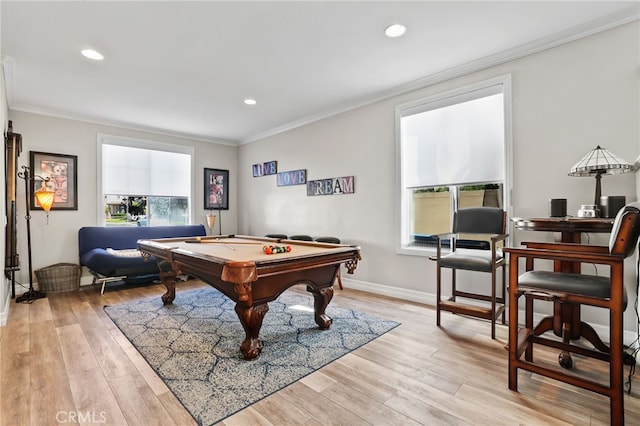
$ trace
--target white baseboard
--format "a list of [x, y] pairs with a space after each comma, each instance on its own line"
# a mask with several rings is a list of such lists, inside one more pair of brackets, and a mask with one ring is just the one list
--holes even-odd
[[[348, 288], [394, 298], [430, 305], [435, 311], [436, 299], [435, 294], [400, 288], [346, 278], [343, 273], [342, 278], [343, 285]], [[604, 340], [609, 334], [609, 326], [603, 324], [589, 323]], [[638, 339], [637, 333], [631, 330], [624, 330], [623, 339], [625, 345], [630, 345]], [[538, 321], [542, 319], [544, 315], [535, 313], [534, 316], [534, 321]], [[519, 310], [519, 318], [524, 318], [524, 310]]]
[[398, 298], [404, 300], [431, 305], [435, 308], [435, 295], [433, 294], [389, 286], [351, 279], [352, 278], [345, 278], [344, 274], [342, 274], [342, 281], [345, 287], [357, 290], [390, 297]]
[[9, 291], [5, 296], [5, 304], [0, 312], [0, 327], [6, 326], [8, 318], [9, 306], [12, 299], [10, 298]]

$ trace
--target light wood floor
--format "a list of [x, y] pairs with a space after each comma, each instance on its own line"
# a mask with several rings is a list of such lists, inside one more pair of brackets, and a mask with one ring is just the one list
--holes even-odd
[[[489, 323], [443, 312], [443, 328], [435, 327], [435, 310], [431, 307], [345, 289], [337, 290], [332, 303], [401, 322], [400, 326], [383, 336], [286, 388], [226, 419], [221, 425], [450, 425], [553, 425], [557, 424], [604, 425], [609, 423], [608, 398], [545, 378], [520, 372], [519, 392], [509, 391], [507, 383], [506, 327], [500, 325], [496, 340], [490, 340]], [[85, 287], [76, 292], [50, 295], [31, 304], [11, 304], [7, 326], [0, 329], [0, 424], [5, 425], [101, 424], [122, 425], [194, 425], [193, 419], [127, 340], [103, 312], [103, 306], [146, 297], [158, 297], [164, 292], [161, 284], [135, 288], [109, 290], [101, 297], [98, 287]], [[640, 381], [634, 380], [632, 394], [625, 397], [626, 423], [640, 425]], [[577, 369], [599, 377], [607, 377], [604, 364], [573, 357]], [[197, 280], [179, 284], [178, 291], [205, 286]], [[539, 351], [536, 358], [555, 362], [558, 353]]]

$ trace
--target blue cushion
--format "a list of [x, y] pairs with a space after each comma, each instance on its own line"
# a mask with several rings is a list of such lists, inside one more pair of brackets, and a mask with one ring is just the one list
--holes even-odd
[[140, 239], [152, 239], [191, 236], [206, 236], [206, 231], [203, 225], [181, 225], [179, 226], [164, 226], [142, 227], [117, 226], [97, 227], [82, 227], [78, 232], [79, 254], [81, 256], [85, 253], [95, 248], [112, 248], [117, 250], [137, 248], [137, 241]]
[[121, 276], [132, 275], [159, 274], [158, 266], [155, 258], [151, 257], [147, 262], [141, 257], [121, 257], [110, 254], [104, 249], [100, 248], [94, 248], [80, 256], [80, 264], [87, 267], [92, 271], [96, 272], [104, 276]]
[[105, 227], [84, 227], [79, 230], [78, 235], [80, 265], [85, 266], [94, 272], [106, 277], [121, 276], [137, 276], [158, 274], [159, 270], [156, 260], [152, 255], [147, 262], [141, 257], [118, 256], [110, 253], [106, 249], [123, 250], [137, 248], [137, 241], [141, 239], [152, 239], [178, 237], [206, 236], [204, 225], [185, 225], [183, 226], [129, 227], [125, 226]]

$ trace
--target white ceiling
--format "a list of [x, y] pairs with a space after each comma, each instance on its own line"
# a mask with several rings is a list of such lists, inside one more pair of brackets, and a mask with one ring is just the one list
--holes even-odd
[[[522, 55], [605, 28], [638, 19], [640, 1], [554, 1], [508, 2], [362, 1], [343, 2], [203, 1], [145, 1], [1, 2], [2, 53], [9, 105], [13, 109], [181, 135], [206, 140], [242, 143], [369, 102]], [[409, 28], [404, 37], [393, 39], [385, 38], [383, 28], [392, 23], [402, 23]], [[105, 61], [95, 62], [80, 56], [80, 50], [89, 47], [104, 53]], [[241, 102], [247, 97], [256, 97], [258, 104], [250, 108]]]

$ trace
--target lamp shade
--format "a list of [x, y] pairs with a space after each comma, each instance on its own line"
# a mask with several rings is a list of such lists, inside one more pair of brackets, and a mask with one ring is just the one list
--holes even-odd
[[210, 213], [206, 215], [207, 225], [211, 232], [214, 229], [216, 220], [216, 216]]
[[601, 196], [601, 176], [607, 174], [618, 174], [632, 171], [633, 168], [631, 164], [621, 159], [614, 154], [598, 145], [598, 146], [590, 151], [577, 163], [571, 168], [568, 174], [570, 176], [586, 177], [593, 176], [596, 180], [596, 184], [594, 200], [594, 205], [599, 207]]
[[35, 192], [35, 196], [37, 200], [40, 207], [48, 213], [50, 210], [53, 204], [55, 192], [51, 191], [42, 188]]
[[590, 151], [578, 162], [571, 168], [568, 174], [570, 176], [586, 177], [604, 174], [612, 174], [623, 173], [632, 171], [632, 165], [604, 148], [601, 148], [599, 145]]

